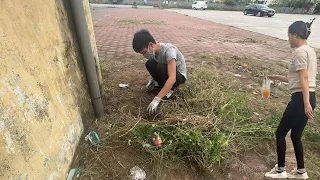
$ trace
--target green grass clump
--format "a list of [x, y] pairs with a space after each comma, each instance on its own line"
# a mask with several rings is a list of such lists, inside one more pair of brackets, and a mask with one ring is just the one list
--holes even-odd
[[[141, 125], [136, 128], [134, 132], [134, 137], [150, 152], [158, 156], [164, 153], [170, 157], [187, 157], [191, 158], [196, 161], [203, 166], [208, 166], [212, 162], [220, 162], [224, 158], [225, 154], [225, 149], [228, 145], [228, 140], [226, 135], [218, 132], [214, 133], [210, 131], [205, 131], [193, 130], [190, 127], [182, 125], [152, 125], [149, 124], [145, 125]], [[160, 150], [154, 146], [154, 138], [159, 135], [164, 145]]]
[[[250, 149], [262, 142], [274, 139], [274, 135], [275, 129], [282, 114], [282, 109], [274, 109], [269, 117], [266, 116], [254, 121], [254, 118], [260, 108], [256, 106], [257, 100], [250, 93], [243, 91], [239, 91], [240, 85], [236, 79], [221, 73], [214, 69], [200, 67], [193, 70], [188, 79], [188, 83], [183, 86], [177, 97], [174, 101], [164, 102], [161, 108], [165, 119], [158, 123], [152, 124], [140, 124], [135, 128], [133, 132], [135, 140], [143, 145], [146, 150], [157, 157], [167, 156], [168, 157], [188, 158], [197, 161], [201, 167], [209, 167], [215, 163], [219, 163], [230, 155], [241, 151]], [[163, 141], [164, 146], [161, 148], [156, 148], [152, 142], [157, 133]], [[263, 101], [267, 106], [272, 104]]]

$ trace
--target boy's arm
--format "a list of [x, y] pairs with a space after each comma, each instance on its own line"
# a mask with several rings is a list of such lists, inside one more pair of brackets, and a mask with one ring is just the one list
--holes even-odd
[[171, 59], [168, 64], [168, 78], [164, 86], [161, 90], [156, 97], [160, 98], [162, 99], [172, 88], [176, 81], [176, 61], [175, 59]]

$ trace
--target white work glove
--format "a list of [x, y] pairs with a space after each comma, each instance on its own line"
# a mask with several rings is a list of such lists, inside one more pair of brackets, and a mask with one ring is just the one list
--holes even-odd
[[148, 115], [152, 115], [156, 114], [157, 111], [159, 106], [162, 99], [158, 97], [155, 97], [149, 105], [147, 109], [148, 113], [150, 114]]

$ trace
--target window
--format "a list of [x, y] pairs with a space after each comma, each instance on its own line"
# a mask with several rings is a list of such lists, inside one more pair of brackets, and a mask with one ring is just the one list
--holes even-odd
[[263, 4], [258, 4], [260, 5], [255, 5], [259, 8], [267, 8], [269, 7]]

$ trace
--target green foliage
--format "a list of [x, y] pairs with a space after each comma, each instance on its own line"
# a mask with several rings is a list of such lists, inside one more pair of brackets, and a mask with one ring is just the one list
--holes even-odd
[[[145, 149], [156, 157], [174, 157], [183, 158], [187, 157], [192, 159], [199, 163], [202, 167], [208, 167], [213, 164], [221, 161], [233, 153], [252, 148], [263, 141], [268, 141], [274, 138], [274, 131], [282, 114], [282, 109], [276, 108], [271, 116], [261, 121], [252, 121], [256, 107], [251, 103], [250, 94], [246, 92], [238, 92], [239, 88], [238, 84], [231, 78], [225, 75], [220, 74], [215, 70], [207, 68], [196, 68], [190, 75], [187, 84], [182, 88], [178, 99], [170, 103], [164, 103], [162, 107], [163, 112], [167, 112], [166, 117], [174, 119], [179, 123], [174, 123], [140, 124], [133, 130], [134, 139], [141, 144]], [[165, 146], [159, 149], [154, 146], [153, 140], [157, 134], [160, 136]], [[179, 119], [184, 119], [181, 123]]]
[[224, 0], [223, 3], [227, 5], [232, 6], [236, 5], [236, 2], [233, 0]]

